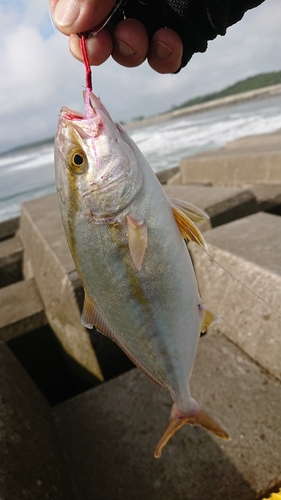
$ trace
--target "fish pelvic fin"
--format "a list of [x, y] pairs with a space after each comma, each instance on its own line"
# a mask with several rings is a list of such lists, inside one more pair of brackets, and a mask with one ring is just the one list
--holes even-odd
[[210, 416], [203, 410], [197, 405], [197, 410], [191, 414], [186, 415], [180, 412], [175, 402], [174, 404], [171, 413], [170, 419], [166, 428], [159, 442], [158, 443], [154, 453], [154, 458], [160, 458], [162, 450], [169, 440], [182, 426], [186, 424], [195, 425], [199, 425], [203, 427], [217, 436], [221, 438], [226, 440], [230, 439], [228, 434], [219, 423]]
[[209, 216], [192, 205], [184, 201], [171, 198], [169, 199], [175, 220], [184, 239], [190, 241], [196, 242], [200, 246], [207, 250], [207, 245], [200, 231], [197, 227], [194, 222], [198, 222]]
[[207, 327], [210, 327], [216, 323], [218, 323], [224, 321], [220, 317], [214, 314], [210, 311], [207, 309], [204, 310], [204, 315], [201, 327], [201, 333], [205, 333]]
[[126, 215], [127, 228], [128, 240], [130, 253], [134, 264], [139, 271], [141, 270], [142, 263], [146, 248], [147, 248], [147, 225], [145, 221], [136, 218], [130, 215]]

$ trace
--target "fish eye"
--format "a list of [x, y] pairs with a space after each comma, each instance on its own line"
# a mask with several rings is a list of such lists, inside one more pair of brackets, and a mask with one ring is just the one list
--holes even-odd
[[79, 174], [84, 173], [87, 167], [87, 159], [86, 155], [82, 149], [80, 148], [76, 148], [72, 150], [71, 151], [68, 156], [68, 164], [70, 168], [74, 173]]

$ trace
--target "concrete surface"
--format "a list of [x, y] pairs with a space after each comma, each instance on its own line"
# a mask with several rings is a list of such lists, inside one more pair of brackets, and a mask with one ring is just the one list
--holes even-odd
[[23, 204], [21, 217], [20, 234], [25, 248], [24, 259], [24, 270], [26, 279], [34, 276], [43, 302], [48, 322], [60, 341], [66, 352], [85, 368], [89, 373], [102, 380], [103, 377], [87, 331], [81, 324], [81, 315], [75, 295], [77, 289], [81, 295], [78, 277], [66, 240], [61, 220], [56, 193]]
[[16, 232], [19, 228], [19, 222], [20, 218], [19, 217], [15, 217], [15, 218], [10, 219], [0, 222], [0, 241], [10, 238], [15, 235]]
[[156, 171], [156, 175], [161, 184], [167, 184], [168, 180], [173, 177], [179, 173], [179, 168], [180, 167], [176, 166], [163, 171], [157, 172]]
[[182, 185], [183, 183], [182, 177], [180, 171], [179, 172], [175, 174], [175, 175], [168, 179], [167, 184], [168, 185]]
[[[248, 186], [248, 190], [252, 192], [256, 199], [258, 208], [258, 211], [266, 211], [274, 209], [281, 206], [281, 183], [276, 185], [266, 184], [257, 184]], [[280, 182], [281, 180], [281, 173], [280, 175]], [[280, 167], [281, 170], [281, 164]]]
[[253, 139], [235, 144], [231, 144], [220, 150], [202, 153], [192, 157], [182, 159], [180, 163], [180, 171], [183, 184], [194, 183], [210, 183], [217, 186], [230, 186], [241, 187], [251, 184], [280, 184], [281, 174], [281, 133], [275, 133], [274, 139], [270, 133], [266, 139], [265, 133], [260, 142]]
[[0, 338], [2, 341], [6, 341], [33, 330], [47, 324], [47, 320], [45, 314], [43, 304], [34, 279], [27, 280], [24, 280], [6, 287], [0, 289], [0, 302], [1, 306], [0, 325]]
[[74, 500], [71, 483], [59, 445], [50, 407], [33, 382], [5, 344], [0, 341], [0, 396], [1, 400], [0, 411], [1, 426], [0, 431], [1, 452], [0, 457], [0, 500], [41, 500], [45, 499], [62, 500]]
[[12, 237], [0, 242], [0, 288], [11, 284], [22, 279], [22, 270], [23, 250], [23, 246], [20, 238], [16, 237]]
[[189, 202], [202, 209], [209, 215], [210, 219], [202, 221], [198, 226], [202, 232], [211, 228], [256, 212], [257, 208], [256, 200], [253, 194], [248, 190], [242, 190], [238, 188], [221, 188], [208, 186], [190, 185], [177, 186], [173, 185], [166, 185], [164, 190], [168, 197], [181, 199]]
[[247, 136], [228, 142], [225, 146], [226, 149], [234, 149], [254, 147], [261, 147], [262, 145], [269, 146], [269, 145], [275, 147], [275, 146], [280, 147], [281, 139], [281, 128], [273, 132], [264, 134], [259, 134]]
[[[279, 216], [261, 212], [207, 231], [204, 235], [211, 258], [194, 243], [189, 246], [194, 264], [201, 295], [208, 309], [222, 317], [223, 322], [218, 324], [217, 328], [236, 344], [253, 359], [272, 374], [281, 380], [281, 364], [280, 359], [281, 343], [281, 220]], [[270, 305], [265, 304], [259, 297], [260, 297]], [[241, 281], [248, 289], [236, 280]], [[213, 262], [212, 257], [219, 263]]]
[[222, 422], [232, 436], [230, 443], [220, 440], [199, 427], [184, 426], [170, 441], [164, 449], [160, 459], [153, 459], [153, 451], [166, 425], [170, 413], [171, 401], [169, 394], [157, 387], [137, 370], [133, 370], [111, 381], [59, 405], [55, 409], [56, 422], [69, 464], [78, 500], [144, 500], [192, 500], [196, 499], [229, 500], [251, 500], [259, 498], [273, 486], [281, 482], [281, 384], [263, 372], [258, 366], [222, 335], [214, 333], [201, 338], [191, 383], [193, 395], [207, 411]]

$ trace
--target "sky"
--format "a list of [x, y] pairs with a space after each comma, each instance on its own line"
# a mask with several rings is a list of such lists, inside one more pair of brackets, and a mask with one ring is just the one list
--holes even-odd
[[[68, 39], [57, 31], [53, 26], [49, 12], [48, 0], [0, 0], [0, 116], [1, 120], [0, 153], [21, 145], [55, 136], [60, 107], [67, 106], [77, 111], [83, 111], [82, 91], [85, 87], [85, 77], [83, 65], [74, 59], [68, 49]], [[101, 66], [92, 68], [94, 90], [115, 118], [120, 121], [127, 121], [140, 116], [150, 116], [170, 109], [174, 106], [194, 97], [222, 89], [240, 80], [259, 73], [281, 70], [281, 11], [280, 0], [266, 0], [262, 5], [247, 12], [241, 21], [228, 29], [226, 35], [209, 42], [208, 50], [202, 54], [195, 54], [189, 64], [176, 75], [161, 75], [153, 71], [146, 62], [137, 68], [124, 68], [114, 62], [111, 58]]]

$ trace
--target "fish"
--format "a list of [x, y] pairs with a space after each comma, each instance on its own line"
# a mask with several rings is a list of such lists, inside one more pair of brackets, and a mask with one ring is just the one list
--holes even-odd
[[85, 328], [95, 328], [118, 344], [141, 371], [160, 387], [170, 393], [173, 403], [168, 424], [155, 449], [154, 456], [158, 458], [169, 439], [185, 424], [200, 425], [223, 439], [229, 439], [227, 431], [199, 405], [190, 392], [189, 381], [197, 350], [200, 333], [220, 319], [206, 308], [199, 294], [196, 277], [186, 242], [193, 241], [203, 247], [207, 246], [196, 224], [208, 215], [188, 202], [167, 197], [155, 174], [142, 153], [120, 124], [114, 121], [99, 98], [91, 91], [86, 114], [63, 107], [60, 112], [55, 143], [55, 166], [57, 190], [64, 229], [70, 250], [85, 293], [85, 297], [81, 320]]

